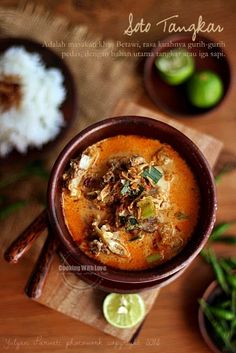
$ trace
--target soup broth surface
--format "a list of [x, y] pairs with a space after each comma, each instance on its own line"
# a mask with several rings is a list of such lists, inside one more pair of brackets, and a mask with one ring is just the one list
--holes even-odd
[[185, 161], [171, 146], [156, 140], [134, 135], [124, 136], [120, 135], [102, 140], [86, 149], [81, 155], [70, 163], [70, 167], [64, 174], [64, 186], [62, 192], [62, 204], [65, 221], [71, 236], [83, 252], [104, 264], [117, 269], [128, 270], [135, 270], [146, 269], [164, 263], [181, 251], [191, 237], [197, 222], [199, 210], [200, 196], [198, 185], [191, 170]]

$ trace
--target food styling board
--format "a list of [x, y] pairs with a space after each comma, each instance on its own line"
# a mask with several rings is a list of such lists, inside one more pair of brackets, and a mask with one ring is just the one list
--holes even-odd
[[[130, 329], [121, 329], [113, 327], [105, 321], [102, 311], [102, 304], [105, 297], [106, 293], [91, 286], [82, 281], [72, 272], [62, 271], [60, 269], [61, 262], [58, 256], [54, 256], [41, 296], [33, 300], [61, 313], [65, 314], [86, 324], [94, 327], [103, 332], [111, 335], [126, 342], [133, 342], [140, 329], [139, 325]], [[210, 136], [197, 131], [167, 117], [139, 105], [135, 103], [122, 100], [118, 104], [113, 111], [113, 116], [130, 115], [137, 115], [151, 117], [167, 123], [181, 131], [195, 142], [202, 151], [212, 168], [214, 167], [224, 144], [220, 141]], [[159, 289], [151, 289], [141, 293], [145, 303], [146, 311], [146, 315], [150, 311], [159, 293]]]

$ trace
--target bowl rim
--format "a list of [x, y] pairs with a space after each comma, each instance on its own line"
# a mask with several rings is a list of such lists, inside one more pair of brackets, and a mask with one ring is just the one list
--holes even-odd
[[[95, 274], [89, 275], [89, 277], [83, 274], [83, 272], [72, 271], [77, 275], [84, 281], [89, 284], [93, 286], [94, 288], [98, 288], [110, 293], [110, 292], [121, 293], [131, 293], [142, 292], [151, 289], [155, 289], [153, 288], [159, 289], [168, 285], [180, 277], [186, 270], [189, 267], [187, 266], [182, 269], [171, 275], [161, 280], [157, 280], [146, 283], [130, 283], [127, 290], [126, 283], [120, 282], [112, 282], [100, 277]], [[59, 254], [63, 262], [67, 264], [67, 262], [63, 254], [63, 249], [59, 249]]]
[[[203, 338], [205, 342], [212, 351], [216, 353], [222, 353], [222, 352], [218, 347], [209, 334], [206, 327], [205, 322], [205, 317], [203, 312], [200, 306], [199, 305], [198, 314], [198, 322], [200, 331]], [[218, 280], [213, 280], [208, 286], [204, 292], [202, 296], [202, 298], [206, 301], [210, 298], [213, 293], [218, 289], [220, 289], [220, 287], [217, 281]]]
[[[74, 242], [65, 224], [64, 218], [62, 214], [62, 206], [55, 203], [57, 193], [60, 192], [60, 185], [57, 184], [69, 161], [79, 148], [79, 145], [88, 138], [92, 134], [100, 131], [104, 128], [108, 128], [112, 131], [112, 127], [125, 124], [133, 127], [137, 124], [145, 124], [151, 129], [160, 129], [165, 130], [180, 137], [201, 162], [201, 166], [204, 170], [207, 176], [210, 190], [209, 199], [209, 206], [210, 210], [202, 238], [196, 248], [192, 249], [192, 251], [184, 256], [184, 260], [181, 260], [179, 254], [164, 264], [147, 270], [130, 271], [118, 270], [107, 266], [108, 272], [97, 270], [97, 275], [105, 279], [109, 279], [116, 282], [135, 283], [155, 281], [155, 280], [164, 278], [171, 275], [187, 266], [199, 253], [206, 243], [215, 223], [217, 203], [216, 198], [216, 193], [214, 179], [209, 165], [205, 157], [196, 145], [190, 139], [177, 129], [165, 123], [155, 119], [139, 116], [130, 115], [128, 116], [119, 116], [105, 119], [89, 126], [79, 133], [66, 145], [59, 155], [53, 167], [48, 186], [48, 212], [49, 218], [52, 228], [58, 236], [63, 245], [76, 260], [78, 260], [78, 264], [84, 263], [90, 265], [97, 265], [101, 263], [85, 255]], [[126, 135], [136, 134], [133, 130], [132, 133], [127, 133]], [[62, 220], [58, 219], [58, 213]], [[95, 140], [98, 141], [102, 140], [102, 138]], [[140, 136], [142, 134], [138, 133], [136, 135]], [[183, 250], [179, 253], [183, 255]], [[177, 266], [173, 264], [177, 262]]]
[[[144, 86], [147, 93], [152, 102], [164, 112], [169, 114], [174, 117], [181, 118], [194, 118], [205, 117], [207, 114], [212, 112], [219, 108], [228, 96], [231, 90], [232, 86], [232, 75], [229, 75], [229, 79], [228, 86], [224, 92], [223, 96], [217, 104], [212, 107], [201, 110], [195, 114], [182, 114], [174, 111], [170, 108], [163, 104], [159, 104], [160, 101], [157, 101], [150, 84], [150, 78], [152, 67], [154, 64], [155, 59], [158, 52], [162, 51], [162, 48], [159, 43], [167, 43], [172, 41], [183, 40], [187, 40], [192, 38], [191, 34], [185, 33], [179, 33], [177, 34], [171, 34], [166, 36], [162, 38], [158, 41], [158, 45], [151, 50], [152, 54], [154, 54], [146, 58], [145, 63], [144, 61], [143, 78]], [[225, 62], [228, 66], [229, 74], [232, 73], [232, 66], [225, 48], [217, 47], [216, 49], [221, 52], [225, 54], [224, 57]], [[210, 37], [197, 34], [196, 39], [209, 43], [209, 42], [218, 43]], [[166, 50], [171, 50], [171, 48], [163, 48], [164, 52]]]

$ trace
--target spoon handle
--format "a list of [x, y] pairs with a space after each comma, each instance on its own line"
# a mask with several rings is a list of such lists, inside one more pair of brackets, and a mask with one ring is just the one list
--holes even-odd
[[46, 240], [46, 241], [42, 249], [38, 259], [31, 275], [25, 288], [25, 292], [29, 298], [38, 299], [41, 295], [43, 287], [45, 283], [46, 277], [51, 265], [53, 258], [58, 246], [58, 242], [56, 238], [50, 230]]
[[48, 218], [47, 211], [46, 209], [41, 212], [41, 213], [19, 236], [12, 242], [5, 252], [4, 255], [5, 260], [10, 263], [17, 263], [20, 258], [30, 249], [33, 244], [33, 243], [38, 237], [48, 226]]

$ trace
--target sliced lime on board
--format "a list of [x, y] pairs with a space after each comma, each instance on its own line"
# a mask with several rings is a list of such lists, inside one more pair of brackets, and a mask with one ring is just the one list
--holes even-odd
[[106, 319], [110, 324], [116, 327], [121, 328], [130, 328], [134, 326], [140, 322], [144, 318], [145, 314], [145, 306], [144, 302], [142, 298], [139, 294], [124, 294], [110, 293], [105, 299], [103, 303], [103, 312]]
[[194, 71], [195, 66], [193, 57], [192, 57], [190, 52], [182, 48], [178, 48], [162, 53], [162, 55], [157, 57], [155, 61], [155, 65], [161, 76], [164, 81], [171, 85], [178, 85], [182, 83], [190, 77]]
[[222, 97], [224, 92], [223, 85], [221, 78], [214, 72], [209, 70], [203, 70], [205, 71], [196, 72], [190, 79], [187, 83], [187, 93], [189, 100], [191, 104], [199, 108], [209, 108], [217, 104]]

